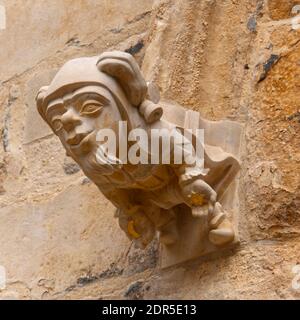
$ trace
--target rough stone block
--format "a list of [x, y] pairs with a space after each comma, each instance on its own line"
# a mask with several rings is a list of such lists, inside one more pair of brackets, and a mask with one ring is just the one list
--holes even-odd
[[43, 120], [39, 114], [36, 107], [36, 103], [35, 99], [38, 91], [41, 85], [42, 84], [46, 84], [52, 79], [56, 72], [56, 70], [44, 70], [36, 75], [31, 79], [27, 82], [26, 96], [26, 100], [27, 110], [25, 126], [24, 139], [24, 143], [26, 144], [49, 135], [52, 134], [52, 131]]

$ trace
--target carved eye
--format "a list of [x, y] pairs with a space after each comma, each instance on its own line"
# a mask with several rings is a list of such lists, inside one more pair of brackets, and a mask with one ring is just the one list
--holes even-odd
[[81, 115], [94, 116], [98, 115], [101, 111], [103, 107], [103, 103], [102, 105], [99, 101], [97, 101], [91, 100], [93, 101], [88, 101], [84, 103], [80, 111], [80, 113]]
[[53, 128], [56, 133], [60, 131], [61, 130], [63, 126], [62, 127], [62, 123], [60, 119], [54, 119], [52, 122], [52, 124]]

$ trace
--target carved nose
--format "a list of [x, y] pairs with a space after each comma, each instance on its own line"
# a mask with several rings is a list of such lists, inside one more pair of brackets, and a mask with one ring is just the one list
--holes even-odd
[[62, 115], [61, 120], [63, 126], [66, 131], [69, 132], [73, 130], [77, 125], [81, 124], [81, 120], [80, 119], [72, 109], [70, 109]]

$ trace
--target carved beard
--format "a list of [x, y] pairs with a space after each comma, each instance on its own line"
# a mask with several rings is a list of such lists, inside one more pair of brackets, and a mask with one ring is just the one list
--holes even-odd
[[106, 153], [105, 149], [101, 143], [96, 143], [92, 149], [82, 160], [81, 166], [83, 170], [86, 174], [88, 176], [94, 180], [98, 175], [100, 179], [104, 175], [112, 175], [114, 172], [122, 167], [121, 161], [113, 155]]

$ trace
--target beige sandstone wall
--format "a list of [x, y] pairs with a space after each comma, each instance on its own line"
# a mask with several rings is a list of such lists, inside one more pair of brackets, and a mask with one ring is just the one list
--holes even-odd
[[[299, 150], [300, 108], [300, 32], [293, 29], [291, 23], [291, 9], [300, 1], [264, 0], [162, 0], [149, 1], [141, 0], [82, 0], [44, 1], [0, 0], [0, 5], [5, 5], [7, 13], [7, 30], [0, 30], [0, 112], [1, 134], [0, 157], [0, 263], [7, 270], [7, 288], [0, 292], [0, 298], [52, 299], [63, 298], [123, 299], [144, 298], [212, 299], [217, 298], [247, 299], [252, 298], [300, 298], [300, 293], [292, 289], [293, 266], [300, 263], [300, 155]], [[48, 83], [58, 67], [65, 61], [74, 57], [95, 55], [110, 49], [128, 50], [135, 55], [142, 66], [146, 78], [159, 84], [164, 99], [172, 99], [212, 120], [229, 119], [238, 121], [245, 126], [239, 194], [240, 210], [239, 225], [241, 245], [235, 250], [190, 262], [161, 271], [157, 264], [159, 254], [156, 242], [145, 251], [135, 250], [120, 230], [114, 216], [114, 209], [80, 171], [77, 166], [66, 157], [60, 143], [40, 120], [35, 110], [34, 95], [40, 86]]]

